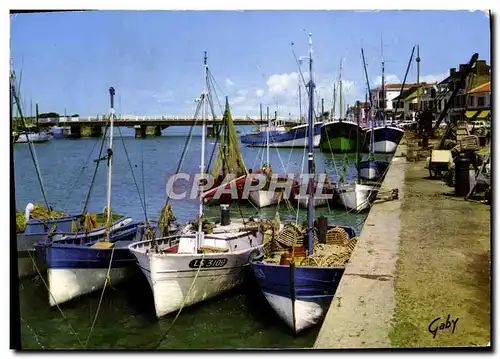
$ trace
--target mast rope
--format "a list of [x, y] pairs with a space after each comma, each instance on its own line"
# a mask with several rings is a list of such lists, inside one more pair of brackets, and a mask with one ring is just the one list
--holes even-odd
[[95, 148], [100, 141], [100, 139], [97, 139], [94, 144], [86, 160], [74, 182], [72, 187], [71, 187], [67, 196], [63, 204], [62, 209], [66, 210], [67, 203], [70, 198], [72, 193], [82, 176], [84, 171], [88, 167], [88, 163], [90, 159]]
[[[138, 183], [137, 182], [132, 165], [130, 159], [121, 130], [122, 129], [118, 126], [117, 126], [120, 137], [124, 150], [130, 170], [132, 174], [133, 181], [139, 197], [140, 203], [144, 213], [146, 223], [148, 220], [145, 204], [142, 198]], [[141, 154], [142, 156], [142, 152], [141, 150]]]
[[101, 158], [104, 146], [105, 140], [105, 139], [109, 126], [108, 122], [106, 124], [103, 137], [101, 144], [99, 153], [98, 158], [93, 161], [96, 163], [90, 185], [84, 203], [81, 215], [85, 216], [87, 212], [87, 208], [90, 197], [96, 178], [97, 173], [102, 157]]
[[37, 158], [35, 148], [26, 131], [27, 127], [26, 121], [23, 114], [20, 97], [18, 96], [15, 85], [15, 75], [14, 70], [10, 69], [10, 81], [11, 101], [12, 103], [12, 96], [16, 105], [17, 110], [21, 118], [25, 131], [25, 135], [28, 142], [28, 146], [34, 164], [35, 170], [39, 184], [40, 185], [43, 198], [48, 210], [50, 216], [51, 210], [47, 197], [43, 183]]
[[[72, 326], [68, 319], [60, 307], [56, 302], [56, 306], [62, 317], [64, 321], [65, 321], [73, 335], [77, 338], [77, 340], [82, 348], [85, 348], [83, 343], [80, 338], [78, 334]], [[50, 290], [50, 289], [43, 277], [40, 271], [32, 254], [30, 252], [32, 251], [27, 251], [29, 256], [36, 271], [38, 275], [49, 294], [55, 302], [55, 298]]]

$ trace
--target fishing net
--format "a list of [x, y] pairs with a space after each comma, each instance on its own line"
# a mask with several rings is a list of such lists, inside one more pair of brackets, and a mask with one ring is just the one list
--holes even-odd
[[158, 229], [159, 227], [162, 231], [163, 235], [164, 236], [168, 235], [170, 227], [170, 226], [176, 219], [173, 213], [173, 211], [169, 202], [166, 202], [160, 213], [160, 217], [158, 223]]
[[229, 251], [229, 249], [227, 248], [222, 248], [210, 246], [201, 246], [199, 250], [200, 253], [225, 253]]
[[304, 239], [307, 233], [307, 226], [302, 226], [292, 223], [288, 223], [280, 232], [275, 235], [270, 231], [266, 232], [264, 236], [264, 261], [268, 263], [280, 264], [283, 259], [301, 266], [342, 267], [346, 266], [359, 238], [355, 237], [350, 239], [347, 233], [343, 228], [337, 227], [330, 228], [327, 232], [326, 237], [326, 244], [319, 243], [318, 235], [316, 229], [314, 229], [313, 236], [313, 254], [307, 257], [304, 250]]
[[[215, 226], [215, 223], [211, 222], [207, 220], [203, 220], [202, 223], [202, 231], [206, 234], [212, 234]], [[199, 221], [199, 219], [198, 219], [191, 224], [191, 230], [194, 231], [198, 231]]]
[[[40, 204], [36, 203], [35, 202], [33, 210], [30, 213], [30, 218], [38, 219], [42, 221], [54, 218], [58, 218], [68, 216], [67, 212], [53, 210], [49, 211], [49, 209]], [[26, 223], [25, 213], [21, 212], [16, 212], [16, 233], [23, 233], [26, 227], [27, 221]]]
[[222, 126], [226, 126], [225, 136], [220, 139], [219, 149], [212, 172], [212, 176], [216, 179], [220, 178], [224, 179], [229, 173], [239, 177], [248, 173], [242, 156], [240, 150], [239, 138], [238, 138], [232, 118], [227, 97], [226, 98], [226, 106], [222, 121]]

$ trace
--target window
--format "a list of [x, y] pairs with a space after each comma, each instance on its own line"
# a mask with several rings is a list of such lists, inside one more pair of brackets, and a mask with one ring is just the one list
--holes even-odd
[[468, 106], [469, 106], [473, 107], [474, 105], [474, 96], [469, 96], [468, 101]]
[[480, 107], [485, 106], [485, 100], [484, 96], [480, 96], [482, 97], [478, 97], [477, 100], [477, 106]]

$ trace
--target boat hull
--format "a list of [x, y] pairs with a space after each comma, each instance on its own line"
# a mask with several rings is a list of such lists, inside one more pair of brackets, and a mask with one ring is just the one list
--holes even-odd
[[[262, 238], [250, 241], [250, 246], [246, 243], [249, 239], [248, 234], [243, 233], [239, 235], [241, 239], [230, 240], [229, 246], [233, 248], [247, 248], [236, 251], [221, 253], [190, 254], [184, 253], [152, 253], [143, 249], [151, 247], [151, 241], [146, 241], [142, 243], [136, 243], [130, 246], [130, 251], [134, 255], [141, 270], [148, 280], [152, 289], [155, 305], [156, 314], [158, 318], [177, 311], [183, 308], [206, 300], [228, 291], [240, 285], [244, 279], [244, 272], [248, 267], [253, 253], [257, 253], [262, 247]], [[157, 242], [159, 246], [165, 245], [169, 239], [164, 239]], [[171, 249], [178, 247], [166, 247]]]
[[387, 169], [389, 164], [387, 161], [367, 160], [360, 162], [360, 177], [364, 179], [371, 180], [376, 180], [382, 178], [382, 177]]
[[[385, 126], [383, 127], [377, 127], [373, 129], [373, 139], [374, 137], [373, 151], [376, 153], [394, 153], [396, 149], [404, 134], [404, 130], [396, 127]], [[371, 136], [371, 130], [367, 130], [366, 136]]]
[[378, 187], [369, 185], [353, 184], [343, 184], [337, 189], [338, 193], [338, 203], [342, 206], [346, 208], [347, 210], [360, 211], [368, 210], [371, 206], [371, 203], [375, 198], [378, 193]]
[[[49, 268], [47, 271], [49, 286], [49, 302], [50, 306], [58, 305], [76, 298], [103, 288], [108, 272], [108, 267], [104, 268]], [[134, 269], [132, 261], [130, 267], [111, 268], [109, 272], [109, 280], [108, 284], [115, 285], [121, 283], [132, 274]]]
[[333, 153], [356, 152], [356, 144], [358, 125], [355, 123], [347, 121], [339, 121], [337, 122], [333, 122], [325, 123], [321, 130], [320, 148], [322, 152]]
[[[300, 125], [293, 128], [284, 133], [278, 134], [270, 138], [269, 145], [271, 147], [308, 147], [308, 125]], [[313, 143], [313, 147], [318, 147], [320, 142], [321, 136], [321, 128], [323, 124], [322, 122], [314, 124]], [[267, 140], [265, 136], [264, 136], [258, 140], [257, 140], [252, 143], [248, 143], [247, 146], [258, 147], [267, 147]]]
[[43, 273], [46, 269], [44, 261], [38, 260], [36, 253], [35, 245], [39, 242], [47, 238], [47, 233], [54, 228], [53, 233], [71, 232], [72, 222], [77, 217], [69, 216], [43, 221], [36, 219], [30, 219], [27, 223], [24, 233], [18, 234], [16, 235], [18, 266], [18, 278], [36, 275], [38, 272]]
[[47, 142], [52, 140], [52, 136], [49, 134], [45, 132], [42, 132], [38, 133], [30, 133], [26, 134], [24, 133], [20, 134], [17, 140], [16, 139], [16, 143], [26, 143], [31, 142], [36, 143]]
[[128, 249], [128, 245], [132, 244], [136, 238], [138, 223], [133, 222], [112, 232], [110, 242], [114, 244], [111, 248], [92, 246], [104, 237], [98, 235], [90, 236], [72, 236], [66, 239], [55, 240], [45, 243], [39, 243], [36, 245], [38, 257], [46, 263], [48, 276], [49, 300], [51, 307], [103, 288], [108, 268], [110, 272], [110, 281], [112, 285], [118, 284], [135, 270], [135, 260]]
[[[267, 301], [283, 321], [293, 330], [297, 333], [303, 330], [318, 324], [322, 321], [329, 307], [344, 271], [344, 267], [306, 267], [296, 266], [292, 270], [290, 266], [270, 264], [258, 261], [252, 263], [252, 270]], [[292, 275], [294, 279], [294, 284], [292, 289], [291, 281]]]
[[282, 196], [280, 191], [273, 191], [273, 192], [266, 190], [258, 190], [249, 192], [249, 201], [253, 203], [256, 207], [261, 208], [271, 206], [277, 204]]
[[16, 240], [17, 238], [17, 247], [18, 269], [18, 278], [33, 276], [39, 272], [37, 271], [44, 272], [45, 270], [44, 262], [37, 259], [35, 244], [47, 237], [46, 234], [18, 234]]

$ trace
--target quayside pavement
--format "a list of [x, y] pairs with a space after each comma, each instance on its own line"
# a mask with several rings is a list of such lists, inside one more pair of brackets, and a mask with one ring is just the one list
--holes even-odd
[[383, 183], [381, 191], [398, 188], [399, 199], [374, 204], [363, 227], [357, 246], [347, 267], [314, 345], [316, 349], [339, 348], [370, 348], [476, 346], [488, 345], [490, 341], [490, 242], [490, 206], [485, 204], [453, 196], [454, 188], [446, 186], [441, 180], [428, 179], [428, 171], [425, 167], [425, 155], [417, 161], [407, 157], [409, 139], [405, 136], [399, 145]]

